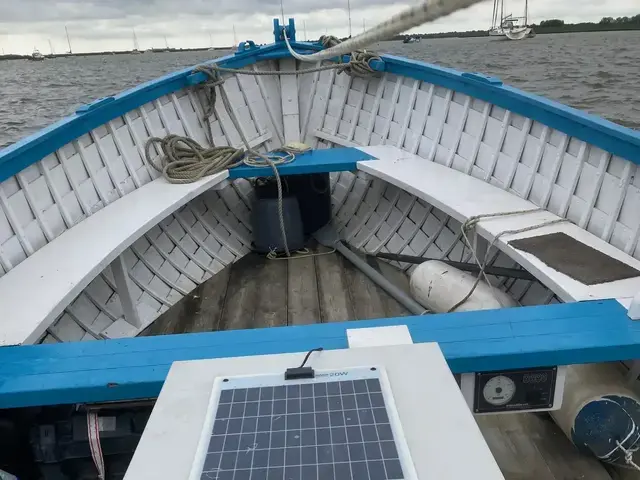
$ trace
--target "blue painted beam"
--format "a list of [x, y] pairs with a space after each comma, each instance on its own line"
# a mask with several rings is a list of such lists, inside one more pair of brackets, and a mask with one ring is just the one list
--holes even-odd
[[[334, 148], [330, 149], [313, 150], [297, 155], [293, 161], [289, 163], [278, 165], [278, 172], [282, 175], [286, 175], [320, 173], [343, 171], [355, 171], [357, 162], [365, 160], [375, 160], [376, 158], [356, 148]], [[229, 170], [229, 179], [239, 178], [264, 177], [273, 176], [273, 170], [269, 167], [253, 167], [245, 165], [241, 165]], [[279, 153], [278, 156], [285, 156]]]
[[640, 323], [629, 320], [624, 307], [614, 300], [598, 301], [485, 311], [300, 326], [135, 338], [129, 339], [0, 348], [0, 408], [40, 405], [109, 401], [156, 397], [173, 361], [306, 351], [319, 346], [329, 349], [347, 348], [346, 329], [407, 324], [414, 342], [438, 342], [453, 372], [458, 373], [528, 367], [602, 362], [640, 358]]

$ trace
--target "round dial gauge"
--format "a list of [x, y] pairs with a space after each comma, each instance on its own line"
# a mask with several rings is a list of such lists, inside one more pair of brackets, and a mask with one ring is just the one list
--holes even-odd
[[488, 380], [483, 389], [483, 395], [485, 400], [490, 404], [496, 406], [501, 406], [507, 404], [513, 397], [516, 390], [516, 386], [514, 381], [508, 377], [502, 375], [498, 375]]

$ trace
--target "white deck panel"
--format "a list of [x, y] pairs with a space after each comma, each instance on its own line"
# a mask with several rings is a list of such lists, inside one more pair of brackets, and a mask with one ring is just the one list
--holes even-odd
[[191, 184], [175, 185], [168, 184], [164, 179], [158, 179], [117, 200], [64, 233], [54, 241], [41, 248], [0, 279], [0, 298], [12, 300], [3, 302], [2, 309], [2, 328], [0, 332], [0, 345], [5, 346], [35, 342], [67, 306], [89, 283], [98, 274], [139, 237], [168, 215], [208, 189], [229, 177], [226, 170]]
[[[308, 364], [318, 370], [357, 367], [365, 365], [381, 365], [385, 368], [403, 429], [419, 479], [456, 480], [470, 478], [481, 480], [500, 480], [504, 478], [477, 425], [437, 344], [427, 344], [366, 347], [319, 352], [310, 358]], [[286, 368], [299, 364], [306, 352], [288, 354], [215, 359], [173, 363], [137, 449], [125, 476], [125, 480], [139, 480], [163, 478], [186, 479], [191, 468], [206, 417], [214, 381], [219, 376], [252, 375], [283, 372]], [[415, 375], [420, 367], [425, 364], [429, 366], [417, 382]]]
[[[377, 157], [376, 161], [358, 162], [358, 169], [399, 187], [426, 201], [461, 222], [478, 215], [538, 208], [535, 204], [488, 183], [391, 146], [358, 147], [364, 151]], [[640, 289], [640, 277], [588, 286], [551, 268], [534, 256], [509, 246], [507, 242], [520, 238], [525, 238], [557, 232], [562, 232], [598, 250], [635, 268], [640, 269], [639, 261], [576, 225], [568, 221], [522, 233], [502, 236], [496, 244], [499, 248], [533, 274], [564, 301], [577, 301], [610, 298], [622, 299], [634, 296]], [[477, 229], [479, 234], [490, 241], [501, 232], [536, 225], [561, 218], [547, 211], [480, 220]]]

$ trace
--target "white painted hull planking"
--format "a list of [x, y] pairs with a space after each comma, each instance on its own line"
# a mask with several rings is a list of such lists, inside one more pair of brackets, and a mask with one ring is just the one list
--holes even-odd
[[[544, 125], [469, 96], [422, 81], [385, 74], [380, 78], [361, 79], [329, 71], [298, 76], [296, 102], [284, 102], [287, 108], [298, 102], [298, 110], [284, 113], [279, 78], [238, 76], [223, 84], [250, 141], [264, 152], [277, 147], [296, 135], [318, 150], [338, 146], [394, 145], [406, 151], [495, 185], [573, 222], [635, 259], [639, 259], [640, 218], [632, 214], [640, 205], [640, 180], [635, 176], [636, 165]], [[0, 275], [10, 275], [11, 270], [35, 252], [93, 214], [156, 178], [158, 174], [144, 161], [144, 145], [149, 136], [188, 135], [205, 145], [210, 134], [217, 145], [241, 145], [240, 137], [219, 104], [209, 127], [202, 120], [204, 97], [190, 89], [159, 98], [90, 132], [3, 182], [0, 191]], [[110, 266], [99, 273], [37, 340], [47, 343], [134, 335], [199, 284], [250, 251], [251, 233], [249, 218], [252, 190], [247, 180], [237, 180], [204, 193], [144, 233], [122, 255], [142, 327], [123, 328], [123, 308]], [[342, 172], [331, 174], [334, 219], [343, 238], [353, 246], [374, 253], [381, 251], [456, 260], [470, 260], [470, 251], [463, 252], [459, 222], [411, 194], [363, 172]], [[554, 292], [537, 282], [521, 280], [501, 280], [501, 287], [524, 306], [559, 301]], [[261, 69], [296, 68], [290, 59], [259, 64]], [[512, 267], [516, 263], [500, 252], [492, 263]]]

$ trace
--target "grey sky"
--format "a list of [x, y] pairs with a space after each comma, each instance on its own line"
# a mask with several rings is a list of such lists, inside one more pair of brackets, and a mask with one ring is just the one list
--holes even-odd
[[[7, 52], [30, 53], [35, 46], [45, 52], [49, 51], [49, 39], [58, 53], [67, 49], [63, 26], [67, 24], [75, 51], [90, 51], [124, 49], [132, 49], [132, 29], [135, 28], [141, 49], [164, 45], [164, 35], [172, 47], [208, 46], [210, 32], [215, 45], [230, 45], [233, 41], [232, 27], [235, 23], [238, 38], [266, 42], [271, 41], [272, 17], [280, 15], [280, 0], [18, 0], [0, 0], [0, 47]], [[630, 16], [640, 13], [640, 2], [636, 0], [582, 0], [578, 3], [574, 0], [529, 0], [530, 19], [534, 22], [550, 18], [561, 18], [567, 21], [596, 21], [605, 16]], [[301, 34], [304, 19], [309, 37], [315, 38], [326, 32], [340, 36], [348, 33], [347, 0], [284, 0], [285, 14], [296, 18]], [[432, 32], [489, 28], [493, 3], [488, 0], [478, 5], [417, 29], [422, 32]], [[370, 26], [405, 8], [416, 0], [395, 3], [391, 0], [351, 0], [353, 33], [361, 32], [363, 20]], [[520, 15], [524, 8], [524, 0], [505, 0], [506, 10]]]

